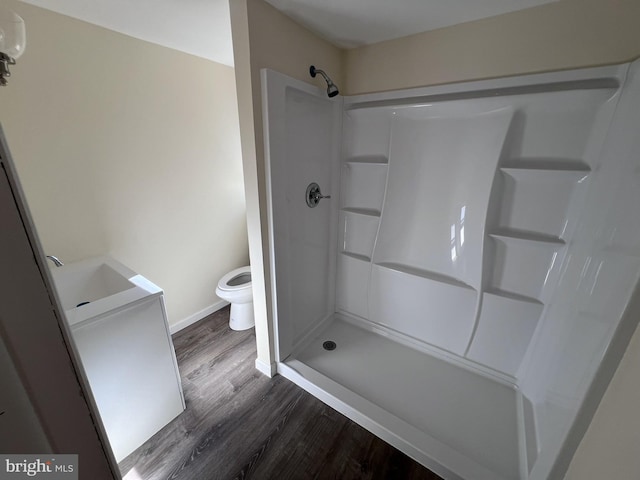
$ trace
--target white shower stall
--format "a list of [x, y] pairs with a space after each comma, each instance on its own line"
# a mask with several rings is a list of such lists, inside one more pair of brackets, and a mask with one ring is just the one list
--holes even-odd
[[[628, 64], [329, 99], [322, 90], [270, 70], [262, 71], [271, 257], [277, 371], [446, 479], [489, 480], [558, 478], [567, 462], [565, 451], [581, 429], [577, 419], [582, 407], [607, 384], [600, 371], [618, 359], [639, 319], [629, 307], [640, 273], [640, 62]], [[311, 209], [305, 200], [307, 186], [315, 181], [327, 197]], [[335, 342], [335, 349], [325, 349], [326, 341]]]

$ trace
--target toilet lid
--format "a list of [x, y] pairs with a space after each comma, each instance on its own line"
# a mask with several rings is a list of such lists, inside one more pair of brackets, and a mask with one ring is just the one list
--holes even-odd
[[223, 276], [218, 283], [218, 289], [225, 291], [231, 291], [251, 288], [251, 275], [250, 266], [246, 266], [234, 270]]

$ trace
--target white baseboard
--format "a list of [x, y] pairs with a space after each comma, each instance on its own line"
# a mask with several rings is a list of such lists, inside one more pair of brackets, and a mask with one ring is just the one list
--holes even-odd
[[223, 300], [219, 300], [219, 301], [179, 321], [175, 323], [170, 325], [170, 332], [172, 335], [185, 328], [193, 324], [211, 314], [219, 310], [229, 304], [229, 302]]
[[271, 364], [268, 364], [258, 359], [256, 359], [255, 364], [256, 369], [265, 375], [271, 378], [276, 374], [276, 365], [275, 363]]

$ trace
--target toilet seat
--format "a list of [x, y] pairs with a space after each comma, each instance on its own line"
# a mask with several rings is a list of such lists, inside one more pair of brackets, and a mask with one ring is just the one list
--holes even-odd
[[255, 323], [253, 308], [253, 295], [251, 279], [251, 271], [249, 266], [245, 266], [234, 270], [223, 276], [219, 281], [216, 290], [216, 295], [231, 304], [229, 325], [232, 330], [245, 330], [253, 327]]
[[[251, 271], [249, 266], [245, 266], [234, 270], [228, 273], [221, 278], [217, 285], [218, 289], [224, 292], [233, 292], [251, 288]], [[234, 284], [236, 279], [240, 279], [240, 283]], [[248, 280], [242, 279], [243, 276], [247, 276]]]

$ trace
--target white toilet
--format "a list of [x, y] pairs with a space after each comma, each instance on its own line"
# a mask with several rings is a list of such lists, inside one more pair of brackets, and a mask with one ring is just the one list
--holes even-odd
[[251, 328], [255, 325], [253, 306], [252, 288], [250, 266], [246, 266], [234, 270], [223, 276], [218, 283], [216, 290], [216, 295], [221, 298], [231, 303], [230, 320], [230, 328], [234, 330], [246, 330]]

